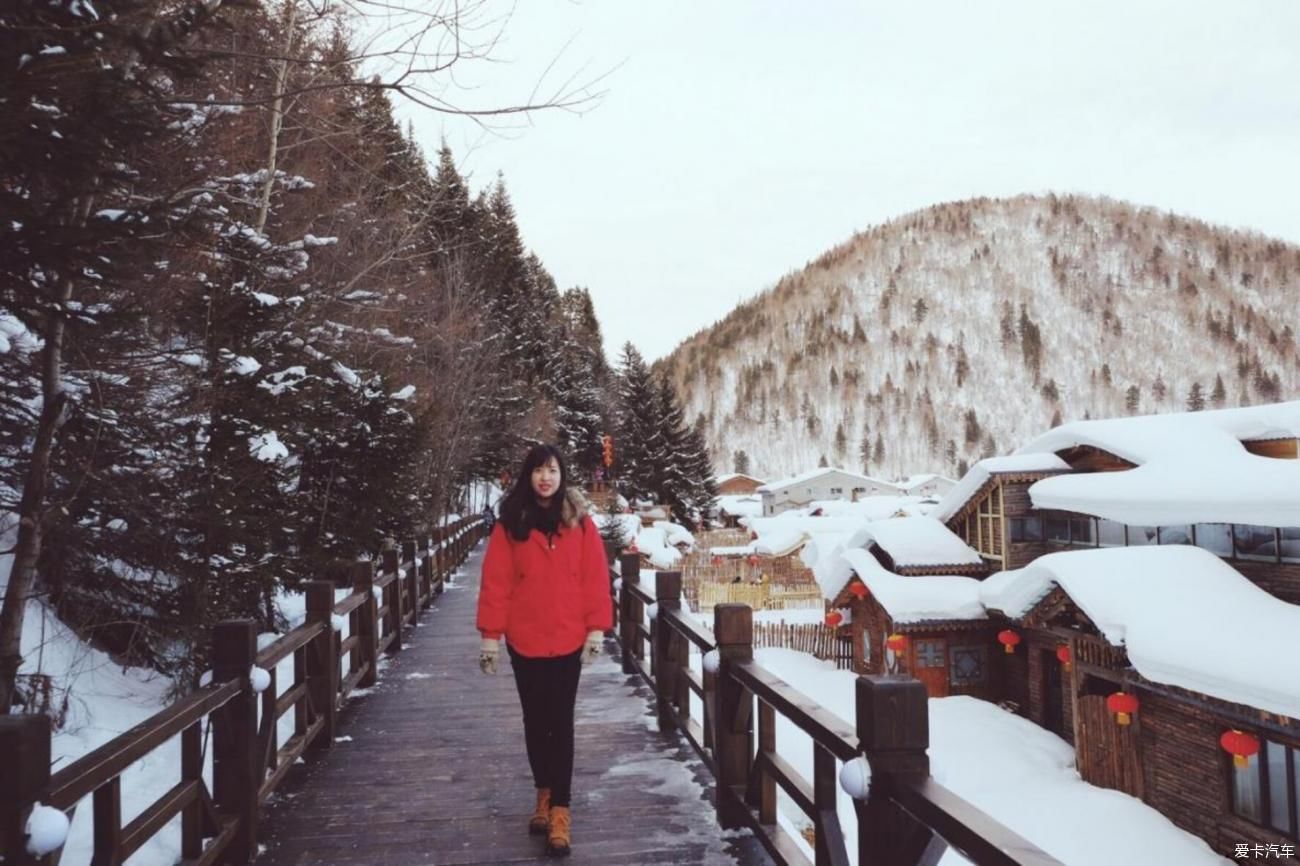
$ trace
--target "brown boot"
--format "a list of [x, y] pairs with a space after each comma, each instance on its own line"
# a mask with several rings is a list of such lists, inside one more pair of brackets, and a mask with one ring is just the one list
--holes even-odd
[[551, 807], [550, 816], [548, 838], [546, 853], [550, 856], [557, 857], [562, 857], [570, 855], [570, 829], [571, 819], [569, 807]]
[[545, 834], [548, 830], [550, 806], [550, 788], [538, 788], [536, 792], [537, 801], [535, 811], [529, 822], [529, 833], [533, 835]]

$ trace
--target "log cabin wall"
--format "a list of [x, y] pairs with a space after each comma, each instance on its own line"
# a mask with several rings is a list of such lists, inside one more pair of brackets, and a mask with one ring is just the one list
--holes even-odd
[[1074, 721], [1077, 768], [1083, 780], [1092, 784], [1118, 790], [1142, 799], [1144, 791], [1143, 763], [1141, 759], [1140, 742], [1147, 721], [1145, 704], [1133, 716], [1130, 724], [1121, 726], [1106, 707], [1106, 697], [1095, 694], [1079, 697], [1075, 706]]
[[1300, 604], [1300, 563], [1275, 563], [1238, 559], [1224, 560], [1263, 590], [1282, 600], [1294, 604]]
[[1280, 835], [1232, 813], [1229, 788], [1230, 758], [1219, 748], [1218, 739], [1225, 729], [1236, 726], [1208, 709], [1142, 690], [1140, 694], [1142, 722], [1140, 738], [1144, 780], [1144, 801], [1167, 817], [1179, 827], [1202, 838], [1219, 853], [1231, 858], [1236, 843], [1295, 844]]
[[995, 675], [994, 683], [996, 698], [999, 702], [1012, 702], [1018, 715], [1029, 717], [1031, 701], [1030, 690], [1030, 672], [1027, 653], [1021, 644], [1017, 652], [1008, 655], [1001, 645], [997, 644], [992, 656], [990, 665]]
[[[1057, 545], [1049, 545], [1045, 540], [1030, 542], [1011, 542], [1009, 525], [1007, 531], [1006, 559], [1005, 568], [1009, 570], [1022, 568], [1041, 556], [1062, 549]], [[1037, 481], [1003, 482], [1004, 507], [1007, 520], [1037, 515], [1033, 508], [1028, 489]]]

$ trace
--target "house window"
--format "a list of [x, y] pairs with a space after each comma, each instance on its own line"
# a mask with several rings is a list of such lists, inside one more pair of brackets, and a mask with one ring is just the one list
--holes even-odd
[[1168, 526], [1160, 527], [1158, 531], [1158, 544], [1163, 545], [1192, 545], [1192, 528], [1188, 524], [1178, 526]]
[[1234, 546], [1234, 553], [1237, 558], [1253, 560], [1276, 561], [1278, 548], [1277, 541], [1277, 531], [1270, 527], [1237, 524], [1233, 526]]
[[1099, 546], [1108, 547], [1124, 546], [1126, 542], [1125, 537], [1125, 528], [1123, 524], [1111, 520], [1099, 519], [1097, 527], [1098, 540]]
[[854, 487], [851, 492], [858, 493], [866, 493], [866, 487]]
[[1293, 839], [1300, 839], [1300, 770], [1300, 749], [1277, 742], [1264, 739], [1258, 754], [1249, 758], [1246, 767], [1232, 766], [1232, 811], [1237, 815], [1281, 833]]
[[1233, 547], [1231, 526], [1227, 524], [1198, 524], [1194, 526], [1195, 545], [1221, 557], [1231, 557]]
[[1010, 541], [1015, 542], [1035, 542], [1043, 540], [1043, 519], [1036, 517], [1027, 518], [1012, 518], [1010, 522]]
[[1071, 543], [1075, 545], [1088, 546], [1095, 546], [1095, 536], [1093, 519], [1089, 517], [1082, 518], [1070, 518]]
[[1060, 544], [1068, 544], [1070, 539], [1070, 529], [1068, 520], [1061, 518], [1047, 518], [1045, 522], [1045, 531], [1047, 539], [1052, 542]]
[[996, 487], [978, 505], [976, 513], [976, 540], [972, 546], [983, 556], [1000, 560], [1002, 556], [1002, 527], [1003, 500], [1001, 487]]
[[983, 683], [985, 679], [986, 657], [986, 649], [982, 646], [963, 646], [950, 648], [950, 681], [953, 686], [967, 686]]
[[945, 666], [944, 649], [944, 642], [936, 640], [917, 640], [915, 646], [915, 663], [918, 668], [941, 668]]
[[1127, 526], [1127, 542], [1128, 546], [1143, 546], [1156, 545], [1158, 542], [1158, 529], [1155, 527], [1139, 526]]
[[1280, 528], [1280, 550], [1282, 562], [1300, 562], [1300, 527]]
[[843, 489], [838, 487], [833, 487], [829, 489], [830, 495], [840, 495], [843, 493]]

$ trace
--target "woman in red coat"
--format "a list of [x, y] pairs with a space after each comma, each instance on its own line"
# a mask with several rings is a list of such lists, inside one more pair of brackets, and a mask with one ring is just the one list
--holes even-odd
[[607, 562], [602, 541], [580, 492], [569, 488], [564, 457], [555, 447], [543, 444], [530, 449], [512, 488], [500, 506], [499, 519], [490, 536], [484, 560], [476, 623], [482, 635], [480, 667], [487, 675], [496, 673], [500, 636], [505, 635], [522, 707], [527, 751], [537, 793], [536, 810], [529, 822], [530, 833], [547, 834], [547, 854], [564, 857], [570, 850], [570, 794], [574, 749], [574, 711], [580, 667], [600, 655], [604, 631], [613, 626]]

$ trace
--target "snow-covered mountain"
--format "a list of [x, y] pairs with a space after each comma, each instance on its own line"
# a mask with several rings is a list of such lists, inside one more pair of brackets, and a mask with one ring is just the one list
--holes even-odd
[[703, 421], [718, 472], [733, 471], [735, 451], [747, 452], [750, 472], [767, 479], [808, 469], [821, 461], [888, 476], [925, 471], [959, 474], [972, 459], [1010, 450], [1060, 420], [1182, 410], [1201, 401], [1206, 408], [1267, 402], [1300, 396], [1300, 246], [1112, 200], [1051, 195], [1000, 200], [981, 199], [938, 205], [861, 232], [681, 344], [657, 365], [673, 378], [690, 422]]

